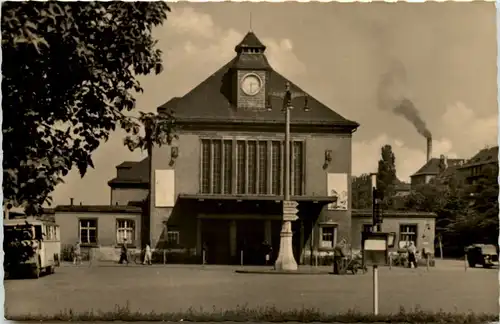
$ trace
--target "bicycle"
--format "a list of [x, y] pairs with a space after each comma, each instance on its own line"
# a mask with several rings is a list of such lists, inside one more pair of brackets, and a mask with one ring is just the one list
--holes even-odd
[[142, 264], [142, 259], [143, 261], [142, 255], [143, 255], [142, 251], [138, 252], [137, 251], [133, 251], [129, 253], [129, 258], [130, 262], [132, 262], [136, 264]]

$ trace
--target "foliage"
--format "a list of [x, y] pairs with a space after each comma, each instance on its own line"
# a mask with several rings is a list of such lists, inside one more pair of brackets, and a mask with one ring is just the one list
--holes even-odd
[[51, 201], [49, 195], [75, 165], [83, 178], [88, 167], [93, 167], [92, 153], [119, 126], [128, 132], [138, 133], [139, 125], [124, 113], [134, 109], [135, 101], [133, 92], [143, 92], [142, 88], [135, 76], [162, 72], [161, 52], [156, 47], [157, 42], [152, 36], [152, 29], [165, 21], [169, 8], [165, 2], [6, 2], [2, 3], [2, 65], [3, 151], [3, 185], [4, 203], [11, 203], [15, 206], [25, 206], [27, 214], [38, 214], [43, 203]]
[[352, 209], [366, 209], [371, 208], [372, 204], [372, 198], [370, 174], [363, 174], [356, 177], [356, 176], [352, 177]]
[[386, 145], [381, 148], [381, 158], [378, 163], [377, 180], [377, 187], [382, 193], [384, 198], [384, 202], [386, 206], [391, 205], [390, 201], [393, 196], [394, 192], [394, 186], [397, 181], [396, 173], [395, 160], [395, 156], [390, 145]]
[[496, 244], [498, 237], [498, 183], [497, 178], [498, 166], [489, 166], [484, 167], [476, 182], [468, 185], [457, 171], [448, 178], [438, 177], [429, 183], [417, 186], [407, 198], [406, 203], [406, 208], [420, 211], [433, 212], [437, 213], [436, 226], [437, 235], [442, 237], [444, 245], [452, 248], [450, 252], [454, 254], [462, 254], [465, 246], [474, 243], [485, 243]]
[[147, 151], [149, 156], [151, 156], [153, 146], [170, 145], [176, 136], [175, 133], [175, 120], [172, 111], [164, 111], [158, 114], [139, 112], [138, 120], [144, 130], [144, 134], [134, 133], [134, 136], [127, 136], [124, 141], [124, 144], [132, 151], [138, 149]]
[[71, 309], [56, 315], [32, 315], [9, 317], [7, 319], [18, 321], [93, 321], [160, 321], [177, 322], [181, 321], [194, 322], [285, 322], [360, 323], [462, 323], [477, 324], [498, 321], [498, 314], [448, 313], [443, 311], [435, 312], [427, 312], [422, 310], [417, 306], [414, 310], [407, 312], [402, 306], [397, 314], [364, 314], [355, 310], [350, 310], [342, 314], [328, 314], [315, 309], [295, 309], [283, 311], [271, 306], [263, 308], [252, 309], [245, 306], [240, 306], [232, 310], [223, 310], [214, 308], [210, 311], [190, 309], [174, 313], [144, 313], [132, 311], [128, 302], [126, 306], [115, 305], [115, 310], [110, 312], [92, 311], [80, 313], [76, 313]]
[[33, 248], [32, 225], [19, 225], [14, 227], [9, 227], [8, 230], [4, 231], [5, 238], [3, 243], [4, 259], [4, 264], [6, 268], [14, 267], [27, 261], [35, 255], [35, 252]]

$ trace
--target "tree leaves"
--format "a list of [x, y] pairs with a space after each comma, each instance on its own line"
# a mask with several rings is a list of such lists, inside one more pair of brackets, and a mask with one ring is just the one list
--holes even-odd
[[[132, 130], [132, 136], [127, 136], [124, 140], [124, 144], [131, 151], [138, 149], [148, 151], [148, 155], [151, 156], [151, 151], [153, 146], [161, 147], [163, 145], [170, 145], [177, 136], [175, 133], [176, 128], [174, 115], [172, 111], [166, 111], [157, 114], [153, 113], [149, 113], [139, 112], [139, 116], [137, 119], [138, 124], [136, 123], [131, 123], [124, 126]], [[139, 127], [142, 127], [144, 134], [139, 133]]]
[[458, 170], [448, 179], [437, 178], [429, 183], [414, 187], [411, 195], [407, 198], [406, 207], [414, 210], [432, 212], [437, 213], [436, 226], [436, 231], [442, 235], [445, 245], [454, 249], [453, 253], [461, 253], [464, 246], [475, 243], [488, 243], [493, 244], [497, 243], [499, 230], [498, 219], [498, 186], [497, 179], [498, 165], [490, 165], [485, 168], [474, 184], [466, 184]]
[[393, 195], [394, 191], [394, 186], [397, 180], [396, 173], [395, 160], [395, 156], [390, 145], [386, 145], [381, 148], [381, 158], [378, 163], [377, 180], [377, 188], [381, 191], [384, 198], [384, 205], [387, 207], [391, 205]]
[[102, 141], [106, 141], [118, 123], [128, 132], [135, 131], [140, 126], [123, 112], [135, 109], [134, 92], [142, 92], [142, 88], [136, 79], [137, 75], [161, 71], [161, 51], [155, 48], [156, 42], [152, 35], [153, 27], [160, 25], [165, 21], [169, 8], [165, 2], [6, 2], [2, 3], [2, 87], [4, 171], [4, 202], [11, 202], [16, 206], [33, 206], [27, 209], [39, 212], [42, 204], [49, 201], [49, 195], [60, 181], [60, 177], [66, 175], [75, 165], [83, 177], [89, 166], [93, 167], [91, 155]]

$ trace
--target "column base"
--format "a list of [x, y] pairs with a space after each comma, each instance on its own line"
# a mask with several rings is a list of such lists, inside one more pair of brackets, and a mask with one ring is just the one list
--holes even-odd
[[284, 221], [280, 235], [280, 245], [279, 250], [278, 257], [275, 263], [275, 269], [279, 271], [294, 271], [298, 270], [298, 266], [293, 254], [292, 238], [291, 223], [290, 221]]

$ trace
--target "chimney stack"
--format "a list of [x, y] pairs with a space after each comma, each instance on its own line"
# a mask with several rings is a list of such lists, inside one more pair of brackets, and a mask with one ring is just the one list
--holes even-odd
[[70, 198], [70, 205], [73, 206], [74, 204], [74, 198]]
[[427, 163], [432, 157], [432, 138], [428, 137], [430, 138], [427, 138]]

